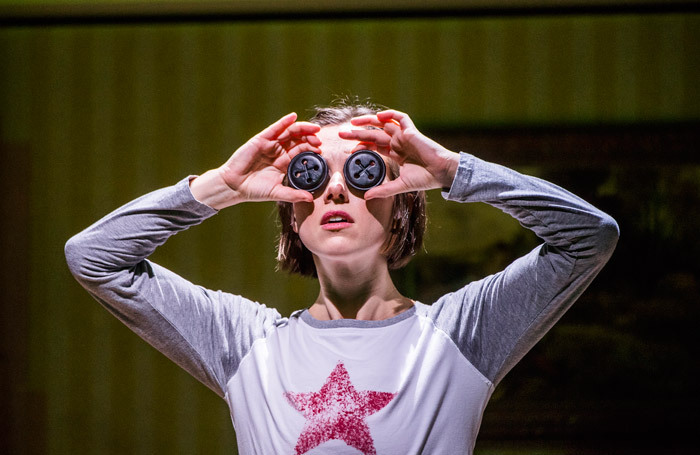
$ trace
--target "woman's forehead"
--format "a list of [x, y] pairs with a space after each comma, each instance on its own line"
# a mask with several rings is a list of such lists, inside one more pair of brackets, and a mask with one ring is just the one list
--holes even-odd
[[[354, 140], [343, 139], [338, 136], [338, 133], [342, 131], [350, 131], [353, 129], [363, 128], [352, 125], [348, 122], [338, 125], [330, 125], [322, 127], [317, 136], [322, 142], [321, 149], [324, 154], [339, 153], [349, 154], [362, 142]], [[372, 144], [366, 143], [368, 147], [366, 148], [373, 148]]]

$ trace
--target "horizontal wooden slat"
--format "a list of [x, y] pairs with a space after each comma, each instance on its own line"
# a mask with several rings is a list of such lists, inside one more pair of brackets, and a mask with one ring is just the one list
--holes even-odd
[[397, 0], [379, 3], [373, 0], [358, 0], [351, 2], [343, 0], [331, 0], [323, 2], [312, 0], [261, 0], [209, 1], [199, 2], [182, 0], [148, 1], [132, 1], [128, 2], [108, 0], [88, 2], [64, 1], [54, 1], [6, 2], [0, 6], [0, 24], [34, 24], [38, 25], [68, 23], [141, 22], [183, 21], [188, 22], [244, 20], [345, 19], [395, 17], [450, 17], [504, 15], [594, 14], [686, 12], [699, 11], [698, 1], [692, 0], [531, 0], [527, 1], [511, 0], [434, 0], [430, 2], [417, 2], [413, 0]]

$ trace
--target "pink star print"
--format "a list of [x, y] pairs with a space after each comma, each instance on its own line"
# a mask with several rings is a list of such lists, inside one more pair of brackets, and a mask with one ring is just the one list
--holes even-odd
[[357, 391], [351, 382], [349, 374], [341, 361], [334, 369], [318, 392], [304, 392], [300, 393], [286, 392], [285, 395], [290, 404], [306, 418], [305, 425], [295, 447], [295, 455], [303, 454], [327, 441], [334, 439], [343, 441], [348, 445], [357, 449], [366, 455], [377, 455], [365, 417], [373, 414], [387, 405], [395, 397], [394, 393], [371, 391]]

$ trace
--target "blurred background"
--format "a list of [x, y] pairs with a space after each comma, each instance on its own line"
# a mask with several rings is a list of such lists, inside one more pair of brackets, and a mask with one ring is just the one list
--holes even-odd
[[[424, 2], [314, 1], [140, 1], [3, 0], [0, 4], [0, 180], [2, 187], [0, 350], [0, 452], [11, 454], [235, 454], [235, 436], [225, 403], [131, 333], [88, 296], [69, 275], [62, 251], [67, 239], [113, 209], [142, 194], [220, 165], [240, 144], [288, 111], [308, 117], [311, 106], [329, 104], [336, 96], [353, 95], [408, 112], [422, 131], [454, 150], [462, 150], [563, 185], [616, 217], [623, 233], [613, 260], [568, 314], [501, 383], [486, 411], [476, 454], [602, 454], [689, 453], [696, 447], [699, 307], [700, 201], [700, 14], [694, 1], [457, 0]], [[226, 210], [207, 222], [172, 239], [152, 259], [206, 287], [238, 293], [280, 309], [283, 315], [312, 303], [318, 290], [316, 282], [275, 272], [276, 215], [273, 204], [246, 204]], [[485, 205], [446, 203], [437, 191], [429, 196], [429, 230], [424, 252], [394, 277], [405, 294], [424, 302], [498, 270], [539, 243], [535, 237], [501, 212]]]

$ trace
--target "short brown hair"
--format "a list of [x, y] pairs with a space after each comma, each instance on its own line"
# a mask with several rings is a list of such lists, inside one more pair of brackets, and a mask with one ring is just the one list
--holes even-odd
[[[408, 263], [421, 247], [426, 224], [426, 200], [424, 191], [414, 191], [395, 195], [392, 213], [393, 222], [390, 235], [382, 252], [386, 256], [389, 270], [401, 268]], [[281, 225], [278, 248], [278, 269], [307, 276], [317, 277], [317, 273], [311, 252], [304, 246], [299, 236], [292, 228], [293, 214], [293, 204], [286, 202], [277, 202], [278, 212]], [[309, 121], [321, 126], [338, 125], [348, 122], [355, 116], [378, 113], [382, 108], [371, 103], [345, 99], [335, 102], [332, 106], [315, 108], [315, 113]], [[399, 166], [394, 160], [389, 160], [389, 174], [392, 179], [399, 177]]]

